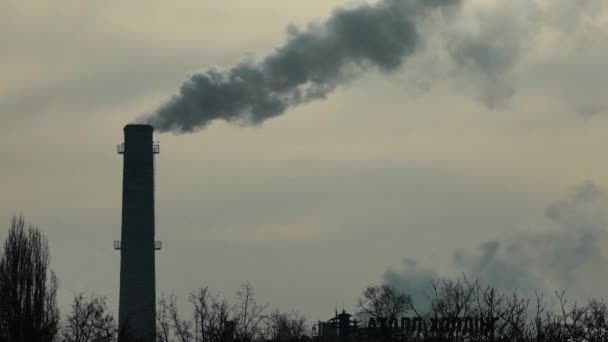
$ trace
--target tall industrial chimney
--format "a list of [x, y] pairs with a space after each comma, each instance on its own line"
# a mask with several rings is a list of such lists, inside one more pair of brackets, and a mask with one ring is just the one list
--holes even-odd
[[160, 249], [160, 242], [155, 242], [154, 183], [154, 154], [159, 153], [159, 146], [153, 142], [153, 127], [149, 125], [129, 124], [124, 127], [124, 143], [117, 146], [118, 153], [124, 155], [122, 204], [122, 217], [121, 240], [114, 242], [114, 248], [121, 250], [120, 275], [119, 324], [119, 342], [134, 341], [155, 341], [156, 298], [155, 287], [155, 250]]

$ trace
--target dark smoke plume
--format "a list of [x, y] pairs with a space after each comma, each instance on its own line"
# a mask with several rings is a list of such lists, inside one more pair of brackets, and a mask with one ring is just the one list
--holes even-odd
[[203, 128], [213, 120], [220, 119], [232, 122], [244, 122], [248, 124], [257, 124], [283, 113], [290, 107], [325, 97], [340, 84], [355, 76], [356, 72], [373, 66], [382, 71], [391, 71], [399, 68], [405, 58], [415, 52], [421, 39], [416, 25], [432, 11], [439, 9], [446, 9], [459, 5], [460, 0], [382, 0], [374, 4], [365, 4], [349, 9], [336, 9], [328, 20], [321, 24], [310, 24], [304, 31], [292, 26], [287, 29], [288, 37], [286, 43], [260, 61], [244, 61], [228, 69], [211, 68], [204, 73], [195, 74], [182, 84], [180, 91], [156, 111], [139, 119], [152, 125], [159, 131], [172, 131], [176, 133], [192, 132]]

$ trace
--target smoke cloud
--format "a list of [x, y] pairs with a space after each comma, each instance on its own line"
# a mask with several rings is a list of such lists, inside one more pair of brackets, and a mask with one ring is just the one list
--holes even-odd
[[[552, 63], [547, 58], [547, 49], [551, 49], [550, 59], [558, 59], [564, 56], [576, 56], [582, 50], [592, 50], [594, 44], [584, 45], [586, 41], [593, 41], [597, 35], [605, 35], [605, 27], [598, 19], [607, 7], [604, 0], [583, 0], [579, 1], [557, 0], [548, 1], [536, 0], [511, 0], [507, 1], [493, 0], [479, 2], [467, 1], [455, 22], [438, 29], [443, 31], [443, 40], [449, 60], [454, 66], [454, 73], [463, 75], [465, 80], [475, 85], [479, 100], [491, 109], [507, 106], [516, 94], [519, 79], [525, 74], [533, 73], [540, 65]], [[599, 113], [603, 99], [599, 97], [590, 105], [585, 106], [583, 112]], [[559, 42], [553, 42], [553, 47], [548, 48], [549, 37], [559, 37]], [[580, 107], [579, 100], [570, 97], [569, 102], [574, 102], [575, 107]], [[565, 79], [571, 79], [565, 72], [559, 71]], [[525, 71], [520, 68], [527, 65]], [[582, 69], [582, 64], [575, 67]]]
[[608, 283], [602, 273], [597, 271], [603, 269], [608, 262], [608, 255], [604, 247], [608, 242], [608, 218], [605, 213], [608, 206], [608, 191], [589, 181], [578, 186], [565, 198], [549, 204], [545, 213], [548, 227], [539, 233], [519, 233], [509, 238], [492, 240], [481, 243], [476, 252], [455, 251], [452, 261], [452, 267], [456, 270], [456, 274], [447, 275], [422, 266], [418, 262], [408, 259], [403, 262], [402, 269], [389, 268], [384, 275], [384, 282], [412, 293], [419, 303], [425, 303], [424, 291], [428, 289], [428, 280], [464, 274], [471, 278], [475, 278], [508, 293], [517, 289], [522, 294], [533, 297], [536, 290], [552, 292], [566, 290], [570, 297], [585, 299], [603, 296]]
[[[466, 83], [475, 86], [480, 101], [490, 108], [504, 107], [516, 93], [518, 65], [532, 54], [542, 55], [543, 44], [537, 44], [542, 33], [565, 37], [565, 41], [580, 41], [589, 31], [588, 26], [594, 13], [602, 12], [601, 0], [570, 1], [558, 0], [549, 2], [524, 0], [478, 2], [458, 0], [381, 0], [373, 4], [364, 3], [356, 7], [335, 9], [330, 17], [323, 23], [310, 23], [304, 30], [292, 25], [287, 28], [287, 39], [284, 45], [260, 60], [246, 59], [229, 68], [213, 67], [202, 73], [196, 73], [182, 84], [179, 92], [155, 111], [140, 117], [137, 121], [151, 124], [159, 131], [171, 131], [175, 133], [189, 133], [202, 129], [215, 120], [255, 125], [283, 113], [291, 107], [327, 97], [338, 86], [355, 78], [366, 70], [375, 69], [388, 73], [397, 71], [407, 58], [418, 52], [429, 51], [433, 57], [442, 56], [440, 66], [433, 62], [419, 72], [430, 77], [443, 68], [449, 70], [439, 77], [463, 76]], [[603, 101], [598, 101], [599, 106], [581, 108], [583, 113], [599, 113], [603, 107]], [[565, 53], [566, 47], [560, 44], [559, 48]]]
[[228, 69], [212, 68], [203, 73], [195, 74], [182, 84], [179, 93], [172, 98], [155, 112], [139, 120], [153, 125], [158, 131], [172, 131], [176, 133], [192, 132], [203, 128], [215, 119], [252, 124], [257, 124], [283, 113], [290, 107], [325, 97], [341, 83], [353, 78], [357, 73], [370, 67], [375, 67], [384, 72], [389, 72], [398, 69], [405, 58], [415, 52], [421, 41], [421, 37], [417, 28], [418, 22], [431, 13], [441, 9], [445, 12], [459, 4], [461, 0], [384, 0], [374, 4], [365, 4], [349, 9], [336, 9], [328, 20], [320, 24], [311, 23], [304, 31], [289, 25], [287, 42], [261, 61], [246, 60]]

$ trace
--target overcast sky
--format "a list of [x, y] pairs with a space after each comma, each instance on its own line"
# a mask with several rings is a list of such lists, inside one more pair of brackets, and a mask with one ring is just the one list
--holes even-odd
[[[156, 134], [162, 149], [156, 160], [156, 235], [165, 244], [157, 256], [157, 292], [173, 291], [182, 298], [202, 284], [230, 296], [247, 279], [253, 283], [261, 300], [283, 310], [298, 309], [314, 320], [329, 318], [337, 304], [351, 310], [364, 287], [386, 281], [413, 291], [430, 276], [449, 276], [466, 272], [504, 288], [545, 289], [567, 288], [575, 295], [598, 294], [608, 285], [597, 269], [608, 260], [600, 244], [607, 241], [604, 212], [608, 209], [604, 187], [608, 185], [608, 101], [605, 94], [608, 81], [608, 7], [603, 0], [465, 0], [458, 10], [420, 22], [421, 44], [399, 67], [389, 72], [370, 66], [323, 98], [291, 108], [281, 115], [254, 126], [213, 121], [203, 130], [188, 135]], [[61, 281], [60, 302], [65, 306], [75, 292], [92, 291], [107, 296], [114, 311], [118, 301], [119, 254], [111, 246], [120, 236], [122, 158], [114, 147], [123, 141], [123, 126], [142, 114], [152, 112], [175, 94], [186, 77], [214, 66], [228, 68], [244, 58], [263, 58], [285, 44], [288, 24], [305, 30], [309, 22], [324, 23], [336, 7], [357, 8], [362, 2], [329, 1], [238, 0], [128, 1], [87, 2], [67, 0], [29, 2], [8, 0], [0, 1], [0, 218], [6, 228], [12, 214], [21, 212], [50, 238], [52, 265]], [[8, 230], [0, 229], [0, 240]]]

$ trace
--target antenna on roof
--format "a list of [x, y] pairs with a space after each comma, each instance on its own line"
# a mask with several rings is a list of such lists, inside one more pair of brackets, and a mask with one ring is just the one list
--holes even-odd
[[335, 317], [339, 316], [338, 315], [337, 306], [337, 300], [336, 298], [335, 309]]

